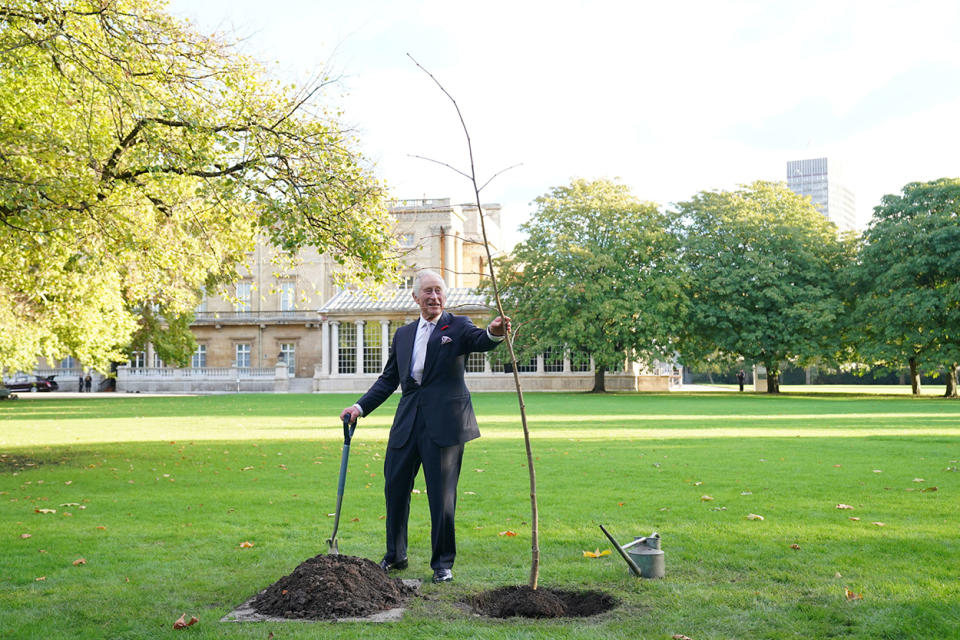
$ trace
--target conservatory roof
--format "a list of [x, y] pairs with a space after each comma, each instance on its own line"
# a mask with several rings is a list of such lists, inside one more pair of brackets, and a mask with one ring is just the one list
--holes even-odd
[[[366, 313], [379, 312], [404, 313], [418, 313], [419, 309], [411, 294], [411, 289], [399, 288], [375, 294], [370, 294], [358, 291], [348, 290], [342, 291], [329, 300], [319, 311], [322, 314]], [[486, 311], [490, 308], [486, 303], [485, 298], [472, 288], [448, 288], [445, 309], [451, 311]]]

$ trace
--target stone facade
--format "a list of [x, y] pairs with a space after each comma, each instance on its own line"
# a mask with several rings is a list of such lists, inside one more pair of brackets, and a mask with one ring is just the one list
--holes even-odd
[[[471, 317], [478, 326], [484, 326], [493, 314], [474, 290], [488, 270], [478, 207], [451, 204], [449, 199], [396, 200], [391, 207], [405, 282], [398, 288], [373, 296], [350, 290], [340, 291], [335, 283], [339, 265], [328, 256], [307, 250], [291, 257], [262, 242], [250, 254], [240, 280], [223, 294], [203, 299], [191, 328], [199, 345], [190, 367], [174, 369], [159, 361], [150, 346], [117, 372], [118, 392], [226, 393], [233, 392], [365, 392], [382, 371], [395, 330], [419, 315], [410, 290], [415, 272], [427, 267], [443, 275], [448, 287], [448, 311]], [[519, 368], [522, 387], [529, 391], [589, 391], [594, 385], [592, 361], [583, 353], [573, 363], [569, 353], [545, 362], [543, 355]], [[613, 391], [666, 391], [679, 383], [678, 373], [668, 364], [647, 372], [626, 361], [622, 371], [606, 373], [606, 389]], [[513, 374], [504, 372], [503, 356], [475, 354], [468, 363], [467, 380], [472, 391], [513, 391]], [[500, 205], [483, 205], [485, 227], [495, 256], [501, 243]]]

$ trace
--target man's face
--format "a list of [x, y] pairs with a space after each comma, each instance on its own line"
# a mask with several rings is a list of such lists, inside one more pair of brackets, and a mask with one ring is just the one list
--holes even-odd
[[436, 320], [442, 314], [446, 299], [442, 281], [437, 277], [430, 274], [426, 274], [420, 279], [419, 290], [413, 292], [413, 296], [420, 308], [422, 317], [427, 320], [432, 321]]

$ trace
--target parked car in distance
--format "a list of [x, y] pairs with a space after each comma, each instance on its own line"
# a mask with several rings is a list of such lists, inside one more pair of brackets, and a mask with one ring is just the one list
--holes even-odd
[[21, 375], [23, 374], [4, 379], [3, 384], [9, 391], [45, 392], [56, 391], [59, 387], [58, 383], [54, 380], [55, 375], [47, 376]]

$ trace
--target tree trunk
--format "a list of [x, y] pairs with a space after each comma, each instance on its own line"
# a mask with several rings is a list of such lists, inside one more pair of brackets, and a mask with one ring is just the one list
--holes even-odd
[[911, 387], [913, 395], [918, 396], [921, 394], [921, 386], [920, 375], [918, 369], [918, 363], [916, 357], [912, 357], [909, 359], [910, 375]]
[[595, 367], [594, 386], [591, 392], [594, 393], [605, 393], [605, 377], [606, 367]]
[[957, 374], [958, 364], [953, 362], [948, 368], [946, 379], [946, 391], [943, 397], [954, 398], [958, 398], [957, 383]]
[[709, 372], [707, 372], [709, 384], [714, 384], [714, 381], [712, 377], [712, 372], [707, 371]]
[[773, 370], [767, 365], [767, 393], [775, 394], [780, 392], [779, 385], [779, 371]]

